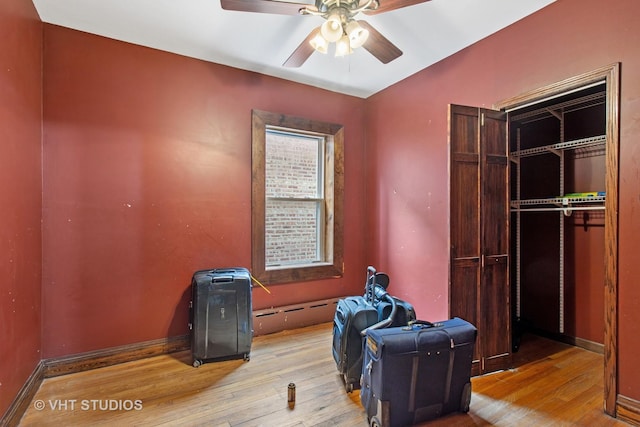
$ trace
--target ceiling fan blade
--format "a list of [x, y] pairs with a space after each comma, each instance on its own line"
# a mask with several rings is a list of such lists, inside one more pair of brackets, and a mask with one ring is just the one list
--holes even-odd
[[294, 51], [284, 63], [283, 66], [288, 67], [294, 68], [299, 67], [308, 59], [315, 50], [311, 45], [310, 42], [319, 32], [319, 28], [315, 28], [302, 42]]
[[280, 14], [289, 15], [299, 15], [301, 9], [306, 8], [312, 10], [317, 10], [315, 6], [302, 3], [295, 3], [283, 1], [269, 0], [221, 0], [221, 7], [225, 10], [262, 13]]
[[379, 5], [378, 8], [371, 10], [365, 10], [362, 12], [368, 15], [373, 15], [390, 11], [430, 1], [431, 0], [378, 0]]
[[359, 20], [358, 24], [369, 31], [369, 35], [367, 40], [364, 44], [363, 47], [384, 64], [387, 64], [400, 56], [404, 53], [380, 33], [375, 28], [365, 21]]

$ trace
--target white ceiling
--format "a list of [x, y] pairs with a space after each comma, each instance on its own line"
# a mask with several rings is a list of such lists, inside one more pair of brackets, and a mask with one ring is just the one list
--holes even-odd
[[360, 14], [357, 19], [364, 19], [405, 53], [385, 66], [362, 47], [347, 57], [337, 58], [330, 53], [325, 55], [316, 52], [299, 68], [286, 68], [281, 65], [309, 33], [324, 21], [320, 16], [290, 16], [221, 10], [219, 0], [32, 0], [42, 21], [119, 40], [302, 83], [342, 93], [365, 98], [423, 69], [546, 6], [556, 0], [436, 0], [372, 16]]

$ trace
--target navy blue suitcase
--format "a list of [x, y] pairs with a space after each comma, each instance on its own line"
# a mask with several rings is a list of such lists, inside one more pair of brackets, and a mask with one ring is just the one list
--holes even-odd
[[363, 338], [360, 332], [378, 322], [378, 310], [362, 296], [353, 296], [339, 299], [334, 316], [332, 354], [338, 370], [344, 381], [346, 391], [350, 392], [359, 387], [362, 368], [362, 348]]
[[350, 392], [360, 388], [362, 371], [364, 331], [370, 329], [404, 325], [416, 319], [415, 310], [411, 304], [389, 295], [386, 291], [389, 281], [388, 274], [376, 272], [374, 267], [368, 266], [367, 271], [367, 279], [365, 283], [365, 295], [347, 297], [339, 300], [334, 317], [332, 354], [344, 382], [346, 391]]
[[366, 411], [370, 426], [381, 427], [403, 427], [439, 417], [450, 412], [468, 412], [471, 396], [470, 374], [477, 331], [473, 325], [459, 318], [454, 318], [439, 323], [417, 322], [411, 326], [380, 329], [367, 331], [363, 363], [362, 387], [360, 392], [361, 402]]

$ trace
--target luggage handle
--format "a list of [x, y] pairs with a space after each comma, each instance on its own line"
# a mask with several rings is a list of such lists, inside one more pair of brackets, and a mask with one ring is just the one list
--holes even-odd
[[226, 274], [230, 274], [232, 275], [238, 272], [238, 268], [217, 268], [210, 271], [210, 274], [221, 274], [219, 275]]
[[361, 336], [365, 336], [369, 330], [377, 329], [386, 327], [392, 323], [396, 313], [397, 309], [396, 301], [384, 291], [380, 296], [386, 299], [390, 302], [392, 308], [389, 316], [385, 319], [375, 324], [368, 327], [361, 331]]
[[233, 281], [233, 277], [232, 275], [228, 275], [226, 276], [216, 276], [212, 277], [212, 283], [222, 283], [231, 282]]
[[425, 320], [413, 320], [408, 322], [408, 326], [411, 327], [414, 325], [417, 325], [423, 327], [434, 327], [439, 325]]
[[377, 272], [374, 266], [367, 266], [367, 272], [365, 284], [365, 300], [370, 303], [373, 304], [375, 298], [374, 295], [374, 290], [376, 282], [376, 274]]
[[376, 304], [376, 301], [381, 300], [389, 285], [389, 276], [385, 273], [376, 271], [375, 267], [371, 266], [368, 266], [365, 284], [365, 292], [364, 294], [365, 300], [371, 304]]

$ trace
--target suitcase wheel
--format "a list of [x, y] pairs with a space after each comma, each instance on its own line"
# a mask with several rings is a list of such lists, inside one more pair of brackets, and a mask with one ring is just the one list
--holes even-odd
[[372, 427], [381, 427], [381, 425], [377, 417], [372, 417], [369, 421], [369, 426]]
[[243, 355], [243, 360], [247, 362], [250, 361], [250, 355], [247, 353]]
[[460, 412], [464, 413], [468, 412], [470, 408], [471, 394], [471, 383], [467, 383], [464, 387], [461, 395], [461, 399]]
[[354, 384], [353, 383], [349, 381], [349, 378], [347, 374], [343, 374], [342, 377], [344, 384], [346, 392], [349, 393], [353, 392], [354, 388]]
[[194, 359], [193, 362], [193, 367], [197, 368], [202, 365], [202, 361], [197, 359]]

